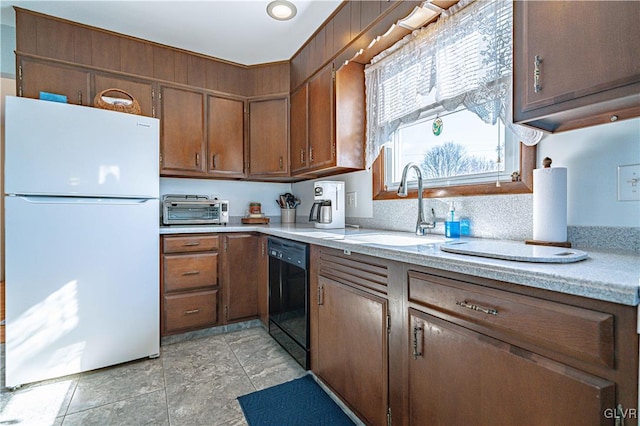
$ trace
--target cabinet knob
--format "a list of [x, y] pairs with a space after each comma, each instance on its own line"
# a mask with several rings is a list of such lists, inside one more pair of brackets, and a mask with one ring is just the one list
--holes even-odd
[[195, 163], [196, 167], [199, 167], [200, 163], [200, 157], [199, 153], [195, 153]]
[[309, 160], [311, 164], [314, 160], [313, 153], [313, 148], [311, 147], [309, 147]]
[[305, 159], [304, 161], [305, 155], [305, 151], [306, 150], [302, 149], [300, 151], [300, 159], [301, 165], [304, 165]]
[[541, 71], [540, 66], [542, 62], [542, 59], [537, 54], [534, 59], [534, 75], [533, 73], [534, 81], [534, 92], [537, 93], [541, 92], [542, 88], [540, 81], [541, 79]]
[[193, 309], [191, 310], [185, 310], [184, 313], [186, 315], [195, 314], [199, 313], [199, 309]]
[[282, 169], [283, 169], [283, 156], [280, 156], [279, 159], [279, 168]]

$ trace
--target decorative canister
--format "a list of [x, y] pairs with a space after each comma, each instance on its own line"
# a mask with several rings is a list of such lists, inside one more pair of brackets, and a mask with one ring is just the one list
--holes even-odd
[[261, 214], [261, 203], [257, 202], [251, 202], [249, 205], [249, 213], [252, 214]]

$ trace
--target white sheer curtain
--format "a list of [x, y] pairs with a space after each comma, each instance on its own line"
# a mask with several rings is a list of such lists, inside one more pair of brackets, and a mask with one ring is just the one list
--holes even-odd
[[494, 125], [499, 118], [526, 144], [536, 144], [540, 139], [543, 133], [512, 124], [510, 111], [512, 62], [512, 2], [503, 0], [493, 1], [462, 0], [445, 12], [436, 23], [407, 35], [404, 39], [375, 57], [365, 69], [367, 110], [366, 166], [370, 167], [384, 144], [390, 141], [391, 134], [403, 123], [415, 121], [425, 111], [452, 111], [463, 106], [476, 114], [485, 122]]

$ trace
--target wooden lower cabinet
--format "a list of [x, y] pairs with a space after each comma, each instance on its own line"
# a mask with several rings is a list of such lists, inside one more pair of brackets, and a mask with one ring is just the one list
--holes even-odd
[[214, 235], [197, 234], [195, 235], [179, 235], [163, 236], [162, 241], [162, 261], [161, 286], [162, 296], [161, 303], [162, 307], [161, 328], [162, 336], [216, 325], [219, 321], [218, 312], [218, 294], [219, 290], [218, 275], [218, 247], [219, 237]]
[[432, 316], [409, 309], [411, 349], [409, 365], [409, 417], [411, 425], [491, 425], [495, 424], [528, 425], [598, 425], [606, 423], [603, 414], [607, 408], [615, 407], [616, 386], [612, 382], [570, 367], [509, 344]]
[[256, 272], [258, 237], [252, 234], [235, 233], [222, 236], [223, 240], [222, 271], [223, 315], [223, 322], [227, 323], [254, 318], [258, 315], [258, 276]]
[[[498, 424], [521, 425], [613, 425], [616, 406], [636, 411], [638, 402], [638, 337], [636, 333], [637, 312], [634, 307], [559, 294], [463, 275], [431, 270], [432, 274], [408, 270], [407, 304], [404, 355], [394, 350], [392, 362], [400, 362], [407, 366], [407, 383], [405, 389], [408, 413], [404, 423], [412, 425], [491, 425]], [[627, 415], [625, 425], [637, 424], [637, 418]]]
[[387, 348], [387, 303], [385, 299], [320, 276], [319, 281], [321, 298], [318, 310], [318, 360], [316, 374], [350, 405], [349, 406], [369, 425], [387, 425], [387, 381], [388, 377]]
[[311, 364], [312, 371], [326, 384], [368, 425], [386, 425], [388, 406], [388, 302], [384, 293], [387, 279], [385, 266], [371, 263], [379, 263], [377, 259], [359, 255], [348, 256], [337, 250], [311, 248], [310, 306]]

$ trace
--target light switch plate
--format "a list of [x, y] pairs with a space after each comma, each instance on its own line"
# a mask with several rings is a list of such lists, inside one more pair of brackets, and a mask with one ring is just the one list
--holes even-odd
[[354, 192], [347, 192], [346, 195], [346, 203], [348, 207], [351, 207], [356, 208], [357, 206], [357, 194], [354, 190]]
[[617, 201], [636, 201], [640, 200], [640, 164], [636, 164], [634, 165], [630, 165], [618, 166], [618, 182], [617, 186], [618, 192]]

